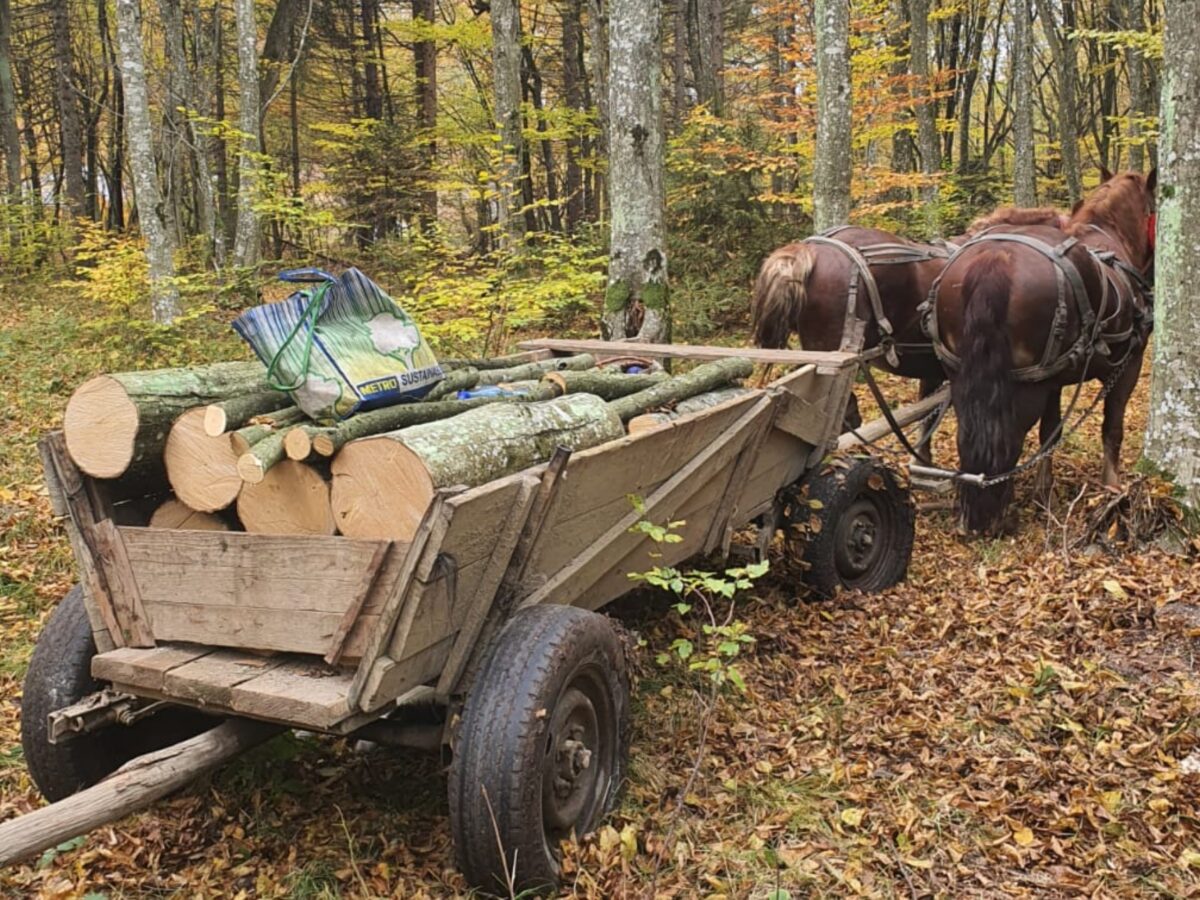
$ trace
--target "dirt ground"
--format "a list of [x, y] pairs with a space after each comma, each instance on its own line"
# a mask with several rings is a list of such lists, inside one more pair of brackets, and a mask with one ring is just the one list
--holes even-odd
[[[620, 604], [616, 614], [646, 645], [639, 655], [630, 776], [620, 809], [566, 856], [567, 895], [583, 897], [945, 897], [1192, 896], [1200, 893], [1200, 752], [1195, 731], [1200, 701], [1193, 661], [1200, 631], [1198, 547], [1183, 541], [1176, 554], [1128, 539], [1126, 524], [1145, 537], [1173, 515], [1167, 487], [1133, 477], [1123, 507], [1099, 488], [1099, 422], [1095, 416], [1058, 453], [1056, 497], [1047, 512], [1032, 505], [1030, 478], [1017, 484], [1022, 523], [1017, 537], [968, 541], [956, 534], [952, 513], [923, 495], [909, 580], [884, 594], [808, 602], [786, 554], [775, 552], [772, 570], [735, 611], [756, 641], [740, 664], [748, 690], [729, 693], [714, 711], [701, 747], [703, 683], [696, 674], [654, 661], [677, 637], [697, 638], [699, 617], [681, 617], [654, 594]], [[450, 850], [443, 767], [435, 755], [354, 748], [324, 736], [276, 739], [183, 794], [0, 875], [0, 895], [16, 897], [454, 897], [465, 891]], [[4, 386], [0, 453], [0, 821], [40, 805], [24, 769], [18, 737], [21, 680], [37, 631], [72, 579], [64, 534], [51, 520], [32, 451], [36, 435], [56, 422], [72, 386], [88, 373], [128, 362], [129, 349], [115, 349], [54, 303], [0, 312], [0, 357], [21, 382]], [[1129, 414], [1126, 466], [1138, 458], [1149, 379], [1145, 376]], [[954, 458], [950, 430], [937, 440], [940, 460]], [[138, 357], [142, 365], [163, 360], [159, 350]]]

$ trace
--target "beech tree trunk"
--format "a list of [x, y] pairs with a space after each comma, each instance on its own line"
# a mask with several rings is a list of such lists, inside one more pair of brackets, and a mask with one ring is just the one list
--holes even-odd
[[814, 13], [816, 36], [817, 100], [817, 122], [813, 186], [814, 228], [817, 232], [848, 222], [851, 205], [851, 94], [849, 44], [849, 0], [816, 0]]
[[239, 111], [240, 149], [238, 167], [237, 219], [234, 244], [233, 261], [236, 267], [249, 267], [257, 264], [260, 250], [260, 231], [258, 217], [255, 207], [259, 144], [261, 130], [257, 43], [257, 29], [254, 10], [254, 0], [234, 0], [236, 17], [239, 96]]
[[1145, 442], [1145, 456], [1172, 477], [1192, 510], [1200, 510], [1200, 349], [1195, 336], [1200, 333], [1200, 307], [1195, 298], [1195, 277], [1200, 268], [1200, 138], [1200, 4], [1194, 0], [1170, 0], [1165, 4], [1164, 75], [1161, 105], [1159, 196], [1157, 227], [1155, 323], [1150, 413]]
[[941, 228], [937, 178], [941, 168], [942, 151], [936, 127], [937, 104], [932, 97], [934, 87], [930, 73], [929, 25], [930, 0], [910, 0], [910, 70], [914, 83], [913, 111], [917, 124], [917, 146], [924, 183], [919, 191], [926, 237], [939, 236]]
[[643, 413], [662, 407], [669, 407], [689, 398], [727, 386], [739, 379], [749, 377], [753, 371], [753, 364], [743, 358], [729, 358], [703, 364], [682, 375], [676, 376], [639, 392], [610, 402], [609, 407], [623, 422]]
[[149, 268], [151, 308], [154, 321], [161, 324], [171, 324], [180, 312], [178, 289], [172, 283], [175, 275], [174, 256], [175, 247], [165, 217], [157, 179], [141, 28], [139, 0], [117, 0], [118, 39], [125, 110], [125, 129], [129, 145], [130, 165], [134, 180], [134, 193], [140, 228], [146, 240]]
[[[431, 38], [414, 42], [413, 47], [417, 100], [418, 124], [424, 132], [421, 144], [427, 179], [433, 180], [437, 157], [437, 147], [433, 132], [437, 123], [437, 46], [435, 40]], [[432, 29], [435, 20], [436, 6], [435, 0], [412, 0], [412, 14], [414, 21], [421, 22], [423, 27]], [[438, 197], [436, 188], [430, 187], [421, 192], [422, 214], [426, 228], [431, 228], [436, 221], [438, 213]]]
[[82, 168], [82, 128], [78, 98], [72, 80], [73, 65], [68, 3], [64, 0], [50, 4], [54, 54], [55, 82], [58, 103], [64, 187], [68, 211], [74, 218], [86, 215], [86, 188]]
[[723, 0], [686, 0], [688, 45], [690, 60], [698, 102], [708, 106], [710, 112], [717, 116], [723, 114], [723, 86], [721, 74], [723, 59]]
[[[1143, 54], [1133, 46], [1125, 48], [1125, 59], [1129, 92], [1130, 115], [1126, 125], [1126, 137], [1130, 169], [1141, 172], [1146, 164], [1146, 151], [1143, 134], [1142, 119], [1151, 113], [1145, 74]], [[1129, 30], [1141, 31], [1145, 28], [1142, 0], [1132, 0], [1125, 4], [1125, 14], [1124, 27]]]
[[22, 193], [20, 136], [16, 116], [17, 107], [13, 75], [11, 37], [12, 16], [10, 0], [0, 0], [0, 148], [4, 152], [7, 192], [9, 197], [18, 199]]
[[519, 0], [492, 0], [491, 9], [496, 127], [500, 136], [501, 161], [499, 193], [499, 218], [510, 246], [519, 246], [525, 234], [525, 221], [522, 206], [523, 173], [522, 160], [524, 149], [522, 136], [521, 99], [521, 32]]
[[1057, 73], [1058, 89], [1058, 131], [1063, 172], [1066, 181], [1068, 205], [1072, 205], [1083, 197], [1081, 168], [1078, 144], [1080, 130], [1076, 96], [1078, 77], [1075, 40], [1070, 34], [1074, 30], [1072, 0], [1063, 0], [1061, 31], [1057, 23], [1059, 19], [1053, 0], [1036, 0], [1041, 22], [1049, 44]]
[[609, 88], [609, 190], [611, 210], [611, 240], [608, 279], [601, 330], [606, 339], [663, 342], [670, 340], [670, 314], [664, 206], [664, 148], [661, 100], [661, 0], [611, 0], [609, 24], [610, 57]]
[[1014, 204], [1018, 207], [1033, 207], [1037, 205], [1033, 107], [1033, 44], [1029, 0], [1013, 0], [1014, 34], [1012, 63], [1014, 118], [1013, 128], [1014, 140]]

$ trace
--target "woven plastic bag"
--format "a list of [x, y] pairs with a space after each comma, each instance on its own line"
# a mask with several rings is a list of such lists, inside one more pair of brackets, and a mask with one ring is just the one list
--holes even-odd
[[381, 288], [355, 267], [336, 277], [317, 269], [288, 270], [279, 275], [282, 281], [312, 284], [282, 300], [245, 310], [232, 325], [267, 367], [267, 381], [273, 388], [288, 392], [298, 407], [316, 421], [340, 420], [360, 411], [421, 398], [445, 375], [413, 320]]

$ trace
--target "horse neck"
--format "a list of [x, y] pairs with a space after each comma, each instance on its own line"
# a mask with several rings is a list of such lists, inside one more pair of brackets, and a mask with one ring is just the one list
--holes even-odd
[[1119, 247], [1112, 249], [1123, 250], [1129, 261], [1140, 267], [1148, 263], [1148, 244], [1147, 225], [1143, 217], [1133, 215], [1114, 217], [1102, 214], [1100, 210], [1090, 209], [1086, 206], [1078, 211], [1071, 221], [1078, 235], [1081, 226], [1086, 229], [1080, 236], [1086, 240], [1088, 236], [1086, 226], [1092, 226], [1118, 243]]

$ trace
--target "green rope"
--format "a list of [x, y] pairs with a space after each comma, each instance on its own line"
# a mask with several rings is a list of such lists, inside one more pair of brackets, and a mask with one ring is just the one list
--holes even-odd
[[[321, 284], [313, 294], [312, 298], [295, 325], [273, 357], [267, 369], [266, 378], [267, 383], [272, 389], [285, 392], [297, 390], [305, 384], [308, 376], [316, 323], [321, 311], [321, 307], [324, 296], [331, 283], [327, 281]], [[308, 327], [303, 353], [303, 361], [300, 373], [292, 384], [283, 384], [276, 381], [275, 376], [281, 358], [296, 336], [301, 327], [307, 323]]]

